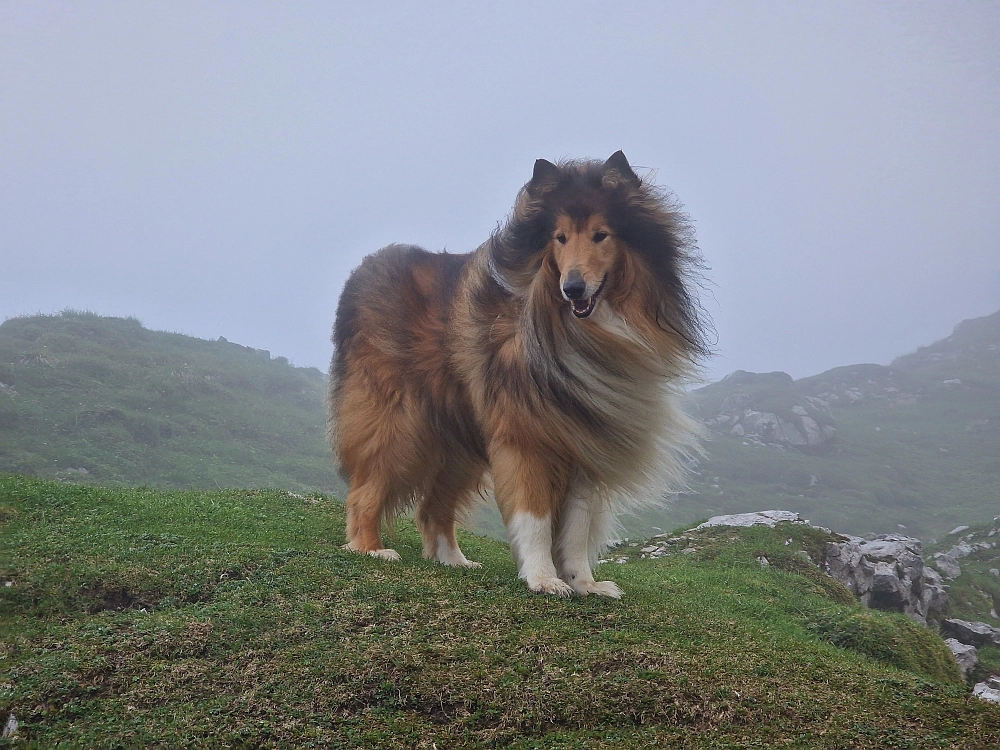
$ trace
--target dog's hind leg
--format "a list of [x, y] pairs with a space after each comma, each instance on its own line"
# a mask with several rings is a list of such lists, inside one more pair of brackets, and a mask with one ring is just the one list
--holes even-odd
[[445, 565], [459, 567], [480, 567], [481, 563], [469, 561], [459, 547], [456, 535], [456, 522], [463, 513], [482, 475], [482, 468], [474, 465], [457, 465], [453, 462], [444, 466], [435, 478], [428, 493], [420, 500], [415, 517], [423, 539], [423, 556], [428, 559], [434, 559]]
[[587, 487], [581, 482], [576, 482], [570, 491], [560, 516], [555, 548], [560, 577], [568, 583], [576, 593], [583, 595], [594, 594], [618, 599], [624, 592], [612, 581], [595, 581], [590, 567], [596, 560], [600, 547], [606, 542], [613, 526], [613, 521], [610, 509], [596, 490]]
[[371, 479], [357, 483], [352, 481], [346, 501], [347, 513], [347, 542], [345, 549], [387, 560], [400, 560], [400, 556], [396, 551], [384, 547], [381, 536], [381, 522], [387, 499], [387, 488], [383, 483]]

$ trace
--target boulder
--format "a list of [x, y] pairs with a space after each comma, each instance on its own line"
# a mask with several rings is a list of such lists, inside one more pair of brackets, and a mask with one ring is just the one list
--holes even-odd
[[970, 673], [978, 663], [978, 653], [975, 647], [963, 643], [953, 638], [949, 638], [944, 641], [952, 653], [958, 665], [963, 679], [967, 679]]
[[748, 526], [763, 525], [774, 527], [778, 522], [807, 523], [796, 513], [791, 511], [775, 510], [767, 510], [759, 512], [717, 516], [712, 518], [696, 527], [697, 530], [717, 526], [750, 527]]
[[950, 580], [958, 577], [961, 573], [961, 568], [955, 557], [947, 553], [935, 553], [933, 560], [934, 564], [943, 576]]
[[830, 574], [844, 584], [866, 606], [877, 609], [903, 612], [924, 626], [929, 616], [940, 617], [948, 600], [939, 575], [925, 569], [922, 554], [922, 543], [917, 539], [897, 534], [885, 534], [869, 540], [849, 536], [844, 542], [831, 542], [827, 544], [827, 564]]
[[995, 628], [986, 623], [980, 622], [970, 622], [954, 618], [950, 618], [943, 621], [942, 628], [945, 633], [963, 643], [977, 647], [985, 645], [1000, 645], [1000, 628]]
[[983, 700], [995, 703], [1000, 704], [1000, 690], [991, 687], [986, 683], [978, 683], [973, 690], [973, 695]]

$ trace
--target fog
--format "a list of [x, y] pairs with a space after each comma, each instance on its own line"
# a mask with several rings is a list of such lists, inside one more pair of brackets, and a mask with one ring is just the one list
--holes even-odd
[[717, 329], [717, 355], [707, 366], [713, 379], [736, 369], [784, 370], [797, 377], [856, 362], [884, 362], [946, 335], [958, 321], [1000, 309], [1000, 4], [992, 2], [804, 3], [571, 2], [491, 4], [9, 2], [0, 4], [0, 318], [71, 308], [138, 317], [147, 327], [235, 341], [325, 369], [331, 353], [329, 334], [341, 285], [363, 256], [394, 240], [458, 252], [476, 248], [506, 214], [537, 158], [606, 157], [618, 149], [677, 195], [694, 221], [707, 268], [702, 300]]

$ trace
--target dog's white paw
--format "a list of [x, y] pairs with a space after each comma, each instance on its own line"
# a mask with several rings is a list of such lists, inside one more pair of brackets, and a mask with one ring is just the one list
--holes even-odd
[[624, 595], [624, 591], [613, 581], [588, 581], [584, 582], [574, 582], [574, 588], [577, 593], [583, 596], [591, 594], [607, 597], [615, 599], [619, 599]]
[[349, 543], [341, 546], [342, 549], [360, 554], [367, 554], [375, 558], [391, 561], [401, 561], [401, 556], [395, 550], [388, 548], [384, 548], [376, 550], [371, 550], [366, 553], [353, 547]]
[[392, 549], [388, 548], [384, 548], [382, 549], [369, 551], [368, 555], [379, 559], [391, 561], [400, 561], [401, 557], [399, 553]]
[[573, 595], [574, 591], [572, 587], [560, 578], [554, 577], [545, 577], [543, 578], [529, 579], [527, 583], [530, 590], [535, 593], [556, 595], [562, 597], [569, 597]]
[[[458, 546], [452, 546], [442, 537], [438, 543], [437, 552], [432, 558], [444, 565], [452, 567], [477, 568], [482, 567], [481, 563], [468, 560]], [[428, 558], [432, 557], [425, 548], [424, 557]]]
[[434, 558], [440, 563], [446, 566], [464, 568], [481, 568], [482, 564], [479, 562], [471, 561], [466, 558], [460, 552], [458, 556], [445, 556], [439, 555]]

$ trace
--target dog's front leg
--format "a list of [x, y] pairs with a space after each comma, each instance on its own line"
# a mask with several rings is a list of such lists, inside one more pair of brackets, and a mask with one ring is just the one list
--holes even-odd
[[576, 481], [569, 493], [566, 503], [561, 512], [556, 540], [556, 556], [560, 576], [580, 595], [594, 594], [619, 599], [624, 592], [613, 581], [594, 581], [591, 565], [596, 561], [599, 551], [607, 542], [613, 527], [612, 514], [597, 489], [587, 487], [582, 481]]
[[506, 525], [511, 551], [518, 565], [519, 575], [533, 592], [563, 596], [572, 596], [574, 589], [558, 576], [552, 554], [553, 538], [553, 515], [568, 486], [567, 472], [510, 445], [493, 447], [491, 458], [494, 481], [494, 492]]

